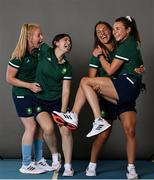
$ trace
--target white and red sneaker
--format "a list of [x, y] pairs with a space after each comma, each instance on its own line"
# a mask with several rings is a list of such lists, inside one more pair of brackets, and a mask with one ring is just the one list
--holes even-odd
[[70, 112], [66, 112], [66, 113], [54, 111], [53, 110], [52, 115], [53, 119], [57, 124], [66, 126], [67, 127], [72, 130], [75, 130], [77, 128], [78, 124], [78, 119], [76, 113]]

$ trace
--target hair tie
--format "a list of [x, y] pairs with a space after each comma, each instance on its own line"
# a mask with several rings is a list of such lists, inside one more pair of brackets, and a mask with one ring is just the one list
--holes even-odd
[[127, 18], [131, 23], [132, 21], [132, 20], [130, 16], [126, 16], [126, 20]]

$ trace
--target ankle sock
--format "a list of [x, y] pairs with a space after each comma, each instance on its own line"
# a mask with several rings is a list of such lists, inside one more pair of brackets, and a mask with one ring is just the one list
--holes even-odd
[[88, 166], [88, 168], [95, 170], [96, 168], [96, 163], [94, 163], [90, 162]]
[[59, 162], [58, 159], [58, 153], [53, 153], [52, 156], [53, 163], [55, 163], [55, 164]]

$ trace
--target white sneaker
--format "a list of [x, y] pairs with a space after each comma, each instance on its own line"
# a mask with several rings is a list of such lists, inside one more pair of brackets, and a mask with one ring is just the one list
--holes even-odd
[[65, 169], [63, 173], [63, 176], [73, 176], [74, 174], [74, 170], [72, 169]]
[[51, 171], [59, 171], [61, 167], [61, 154], [59, 152], [58, 157], [58, 162], [54, 163], [56, 162], [52, 162], [51, 169]]
[[35, 164], [35, 162], [31, 162], [28, 166], [22, 165], [22, 167], [18, 170], [22, 173], [29, 174], [40, 174], [45, 172], [45, 170], [37, 167]]
[[51, 171], [59, 171], [61, 167], [61, 163], [59, 162], [55, 163], [52, 163], [51, 167]]
[[86, 170], [86, 176], [96, 176], [96, 169], [94, 168], [89, 168], [89, 166]]
[[[63, 113], [61, 112], [53, 111], [53, 118], [54, 120], [55, 121], [60, 124], [62, 124], [63, 121], [63, 125], [67, 125], [65, 126], [69, 125], [72, 125], [72, 127], [76, 127], [77, 129], [78, 123], [78, 119], [76, 113], [70, 112]], [[56, 115], [60, 118], [58, 118], [55, 116], [54, 115]], [[65, 124], [66, 123], [68, 124]]]
[[127, 179], [138, 179], [138, 174], [136, 173], [135, 166], [130, 168], [128, 167], [127, 166], [128, 173], [126, 173]]
[[91, 137], [96, 135], [104, 131], [110, 127], [111, 126], [107, 121], [102, 118], [99, 118], [94, 121], [92, 130], [85, 136], [87, 137]]
[[36, 166], [41, 169], [44, 169], [46, 171], [52, 171], [52, 167], [48, 164], [44, 158], [43, 157], [40, 161], [36, 162]]

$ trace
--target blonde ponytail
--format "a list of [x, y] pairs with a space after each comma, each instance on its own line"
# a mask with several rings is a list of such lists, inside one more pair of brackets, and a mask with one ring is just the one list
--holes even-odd
[[21, 30], [18, 42], [11, 56], [11, 59], [15, 59], [13, 58], [19, 59], [21, 60], [24, 56], [26, 52], [27, 48], [27, 42], [28, 38], [32, 35], [32, 32], [34, 28], [39, 28], [39, 25], [37, 24], [23, 24]]

